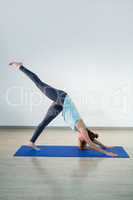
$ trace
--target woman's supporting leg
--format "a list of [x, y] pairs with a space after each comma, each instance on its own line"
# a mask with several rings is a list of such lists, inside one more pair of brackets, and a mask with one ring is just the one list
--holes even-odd
[[39, 124], [32, 137], [30, 141], [33, 143], [35, 143], [35, 142], [41, 133], [48, 124], [58, 115], [59, 115], [62, 110], [63, 109], [61, 105], [59, 105], [54, 102], [53, 102], [51, 106], [49, 108], [45, 117], [41, 123]]
[[52, 87], [49, 85], [41, 81], [39, 77], [34, 73], [29, 70], [23, 66], [21, 65], [19, 69], [29, 77], [36, 85], [47, 97], [58, 104], [63, 105], [64, 99], [67, 93], [61, 90], [56, 89], [53, 87]]

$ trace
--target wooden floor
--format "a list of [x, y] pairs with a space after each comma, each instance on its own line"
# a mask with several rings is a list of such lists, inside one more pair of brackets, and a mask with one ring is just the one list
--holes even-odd
[[[102, 130], [96, 131], [101, 135], [101, 140], [106, 144], [123, 146], [129, 154], [131, 158], [61, 158], [33, 157], [13, 157], [14, 152], [23, 144], [26, 144], [31, 135], [32, 135], [33, 129], [0, 129], [0, 200], [46, 200], [66, 200], [64, 199], [80, 200], [133, 200], [133, 130]], [[47, 129], [44, 134], [42, 134], [37, 143], [40, 144], [77, 145], [77, 141], [76, 134], [68, 130], [56, 129]]]

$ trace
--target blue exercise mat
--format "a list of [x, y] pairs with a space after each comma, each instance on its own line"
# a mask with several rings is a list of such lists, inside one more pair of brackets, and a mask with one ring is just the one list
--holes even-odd
[[[36, 146], [41, 149], [39, 150], [35, 150], [30, 147], [24, 145], [20, 147], [14, 155], [14, 156], [18, 156], [37, 157], [102, 157], [113, 158], [110, 156], [108, 156], [104, 154], [103, 153], [97, 152], [94, 150], [80, 150], [78, 146], [52, 146], [48, 145], [42, 146]], [[117, 153], [119, 156], [115, 158], [129, 158], [129, 156], [126, 151], [125, 151], [123, 147], [119, 146], [117, 146], [110, 149], [106, 149], [106, 151], [111, 152]]]

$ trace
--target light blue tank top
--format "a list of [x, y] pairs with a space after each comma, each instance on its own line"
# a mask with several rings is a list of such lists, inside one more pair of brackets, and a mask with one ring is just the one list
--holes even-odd
[[64, 120], [72, 129], [76, 131], [77, 130], [76, 128], [76, 124], [81, 118], [77, 110], [75, 105], [69, 96], [68, 94], [65, 98], [63, 106], [62, 117], [63, 115]]

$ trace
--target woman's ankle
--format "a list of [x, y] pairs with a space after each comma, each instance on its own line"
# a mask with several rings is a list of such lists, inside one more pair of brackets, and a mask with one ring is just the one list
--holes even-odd
[[35, 147], [35, 143], [31, 141], [29, 141], [30, 146], [31, 145], [34, 145]]

